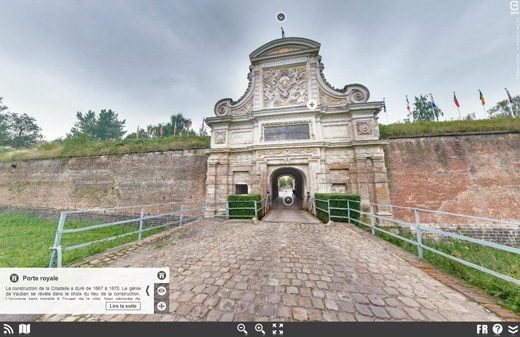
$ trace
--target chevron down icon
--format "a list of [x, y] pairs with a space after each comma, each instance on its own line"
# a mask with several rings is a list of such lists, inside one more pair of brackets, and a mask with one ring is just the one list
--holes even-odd
[[508, 332], [513, 335], [518, 333], [518, 325], [512, 326], [513, 325], [508, 325]]

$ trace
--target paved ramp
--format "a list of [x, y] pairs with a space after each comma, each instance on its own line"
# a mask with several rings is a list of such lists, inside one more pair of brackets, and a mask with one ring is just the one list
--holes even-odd
[[110, 267], [170, 267], [170, 313], [162, 315], [92, 315], [70, 316], [62, 315], [44, 316], [41, 320], [52, 321], [76, 320], [81, 321], [246, 321], [265, 320], [282, 321], [289, 320], [344, 321], [403, 320], [412, 321], [496, 321], [501, 319], [482, 306], [393, 253], [398, 248], [369, 234], [352, 225], [265, 223], [254, 225], [249, 221], [218, 221], [211, 219], [203, 219], [169, 232], [160, 241], [150, 242], [134, 249], [116, 250], [107, 255], [94, 257], [89, 267], [106, 264]]
[[284, 204], [281, 198], [278, 198], [273, 201], [272, 208], [268, 214], [261, 220], [265, 222], [286, 223], [316, 224], [323, 223], [317, 218], [308, 212], [302, 209], [303, 201], [296, 199], [293, 205], [288, 206]]

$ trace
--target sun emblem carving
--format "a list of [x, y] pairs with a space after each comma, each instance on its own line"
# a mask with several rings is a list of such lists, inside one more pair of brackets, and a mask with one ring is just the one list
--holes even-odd
[[266, 70], [264, 73], [263, 80], [264, 107], [267, 108], [304, 104], [307, 102], [307, 83], [305, 67], [301, 66], [296, 67], [292, 67], [277, 69]]
[[225, 144], [226, 140], [226, 132], [224, 131], [216, 131], [214, 135], [215, 137], [215, 144]]
[[357, 121], [356, 123], [357, 131], [359, 135], [371, 135], [372, 133], [372, 125], [371, 121], [367, 120], [365, 121]]

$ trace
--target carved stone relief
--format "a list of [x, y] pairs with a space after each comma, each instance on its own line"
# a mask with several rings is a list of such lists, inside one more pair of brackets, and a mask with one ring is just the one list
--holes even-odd
[[246, 115], [251, 113], [253, 106], [252, 102], [252, 98], [248, 100], [244, 105], [237, 109], [232, 111], [232, 114], [235, 115]]
[[269, 108], [305, 104], [307, 101], [307, 78], [306, 71], [304, 66], [281, 68], [265, 70], [263, 76], [263, 86], [264, 108]]
[[372, 123], [370, 120], [367, 120], [363, 121], [356, 121], [356, 127], [358, 135], [371, 135], [373, 132]]
[[322, 90], [320, 88], [320, 105], [325, 106], [333, 106], [342, 105], [346, 104], [346, 99], [344, 98], [338, 98], [330, 95], [326, 93]]
[[216, 131], [214, 132], [215, 140], [215, 144], [225, 144], [226, 142], [226, 131]]

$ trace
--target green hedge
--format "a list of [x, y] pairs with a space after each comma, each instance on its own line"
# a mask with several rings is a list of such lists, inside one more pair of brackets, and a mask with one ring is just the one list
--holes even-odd
[[[232, 195], [228, 196], [229, 208], [229, 217], [233, 219], [250, 219], [254, 217], [254, 203], [257, 202], [257, 218], [260, 219], [261, 196], [257, 194], [242, 194], [238, 195]], [[246, 207], [251, 209], [232, 209], [235, 208], [244, 208]]]
[[[324, 222], [329, 222], [328, 210], [329, 212], [327, 199], [330, 200], [330, 207], [337, 207], [346, 208], [349, 203], [352, 210], [350, 213], [351, 223], [357, 223], [360, 217], [360, 196], [341, 193], [315, 193], [316, 205], [316, 213], [318, 218]], [[342, 210], [332, 209], [330, 220], [337, 222], [348, 222], [349, 210]], [[327, 211], [327, 212], [318, 209], [318, 207]], [[342, 216], [340, 217], [334, 217], [336, 216]]]

